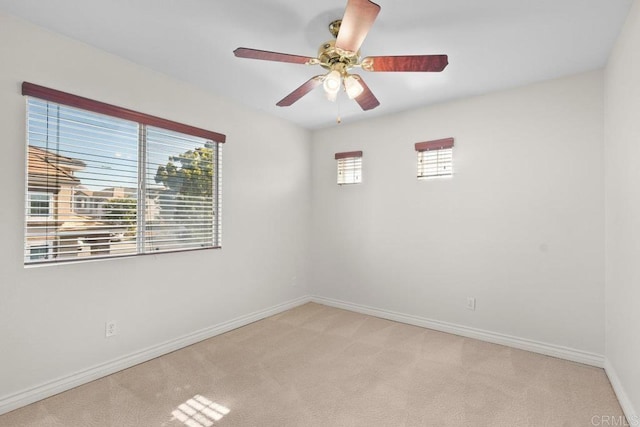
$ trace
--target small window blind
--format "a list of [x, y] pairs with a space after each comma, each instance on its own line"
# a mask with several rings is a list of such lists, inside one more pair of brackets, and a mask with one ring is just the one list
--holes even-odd
[[354, 184], [361, 183], [362, 179], [362, 151], [355, 151], [351, 152], [335, 153], [335, 158], [337, 161], [337, 184], [341, 185], [346, 184]]
[[[79, 260], [183, 250], [220, 247], [221, 177], [221, 143], [205, 137], [209, 131], [201, 131], [199, 136], [155, 126], [143, 121], [134, 121], [29, 96], [27, 100], [27, 152], [24, 263], [28, 264]], [[90, 108], [103, 109], [100, 103], [64, 94], [74, 101], [79, 99]], [[150, 117], [157, 122], [164, 120], [136, 113], [143, 119]], [[60, 95], [57, 91], [50, 90], [54, 97]]]
[[415, 148], [417, 152], [417, 178], [428, 178], [450, 176], [453, 174], [453, 148], [454, 142], [453, 138], [449, 138], [439, 140], [416, 143]]

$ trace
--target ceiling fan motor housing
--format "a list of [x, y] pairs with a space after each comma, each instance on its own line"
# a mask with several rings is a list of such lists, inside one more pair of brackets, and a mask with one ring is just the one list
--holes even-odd
[[360, 59], [360, 51], [354, 52], [345, 51], [335, 47], [335, 40], [330, 40], [321, 45], [318, 51], [318, 59], [322, 67], [331, 70], [345, 71], [354, 66], [357, 65]]

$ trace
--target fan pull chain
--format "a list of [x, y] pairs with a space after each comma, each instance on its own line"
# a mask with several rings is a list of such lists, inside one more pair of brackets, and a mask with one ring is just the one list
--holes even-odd
[[338, 99], [336, 103], [337, 105], [337, 118], [336, 120], [337, 124], [341, 124], [342, 121], [340, 113], [340, 100]]

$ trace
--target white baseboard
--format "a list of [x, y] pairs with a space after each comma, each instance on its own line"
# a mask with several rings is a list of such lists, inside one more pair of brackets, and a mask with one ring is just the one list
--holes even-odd
[[471, 338], [533, 352], [602, 368], [604, 367], [604, 355], [592, 353], [566, 347], [507, 335], [436, 320], [419, 317], [337, 300], [313, 295], [310, 300], [313, 302], [386, 319], [403, 323], [435, 330]]
[[626, 417], [630, 426], [640, 426], [640, 413], [636, 412], [631, 401], [626, 393], [616, 372], [609, 360], [605, 358], [604, 367], [605, 371]]
[[310, 297], [306, 296], [227, 321], [183, 336], [130, 354], [63, 377], [58, 378], [28, 389], [9, 395], [0, 398], [0, 415], [78, 386], [111, 374], [196, 343], [290, 309], [311, 301]]

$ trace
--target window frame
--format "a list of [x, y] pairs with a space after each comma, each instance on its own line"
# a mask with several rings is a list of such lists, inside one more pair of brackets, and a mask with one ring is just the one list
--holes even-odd
[[[174, 249], [158, 250], [141, 249], [145, 244], [143, 232], [142, 245], [136, 244], [135, 252], [123, 254], [106, 254], [84, 258], [58, 258], [54, 252], [55, 242], [49, 240], [49, 235], [34, 235], [29, 229], [29, 223], [36, 221], [57, 221], [55, 210], [55, 194], [45, 191], [35, 191], [35, 193], [47, 193], [49, 198], [49, 216], [29, 216], [31, 199], [27, 196], [25, 211], [24, 250], [25, 266], [99, 259], [108, 259], [134, 256], [221, 248], [221, 212], [222, 146], [226, 141], [226, 135], [120, 107], [27, 82], [22, 82], [22, 95], [35, 99], [77, 109], [87, 112], [100, 114], [137, 123], [140, 133], [138, 140], [138, 148], [147, 141], [142, 142], [144, 131], [148, 126], [210, 141], [213, 148], [212, 205], [212, 219], [211, 230], [213, 234], [212, 246], [199, 247], [183, 247]], [[39, 240], [28, 240], [42, 237], [48, 249], [46, 260], [31, 262], [30, 251], [35, 246], [45, 246], [45, 244], [38, 245]], [[138, 184], [137, 197], [144, 204], [148, 195], [144, 184]], [[71, 192], [71, 211], [76, 213], [75, 187]], [[146, 157], [137, 157], [138, 168], [147, 168]], [[32, 192], [29, 188], [28, 172], [25, 170], [25, 190], [27, 194]], [[27, 131], [26, 140], [27, 148], [31, 146], [29, 133]], [[144, 209], [138, 211], [138, 215], [144, 215]], [[50, 235], [57, 241], [56, 232]], [[147, 220], [143, 217], [142, 224]], [[30, 165], [27, 159], [26, 166]], [[138, 219], [137, 224], [142, 223]]]
[[[351, 151], [349, 152], [345, 152], [335, 153], [334, 157], [336, 161], [337, 179], [337, 184], [341, 186], [344, 185], [362, 184], [362, 163], [363, 151]], [[347, 181], [343, 170], [348, 167], [348, 163], [352, 163], [353, 170], [351, 174], [353, 175], [353, 180]]]

